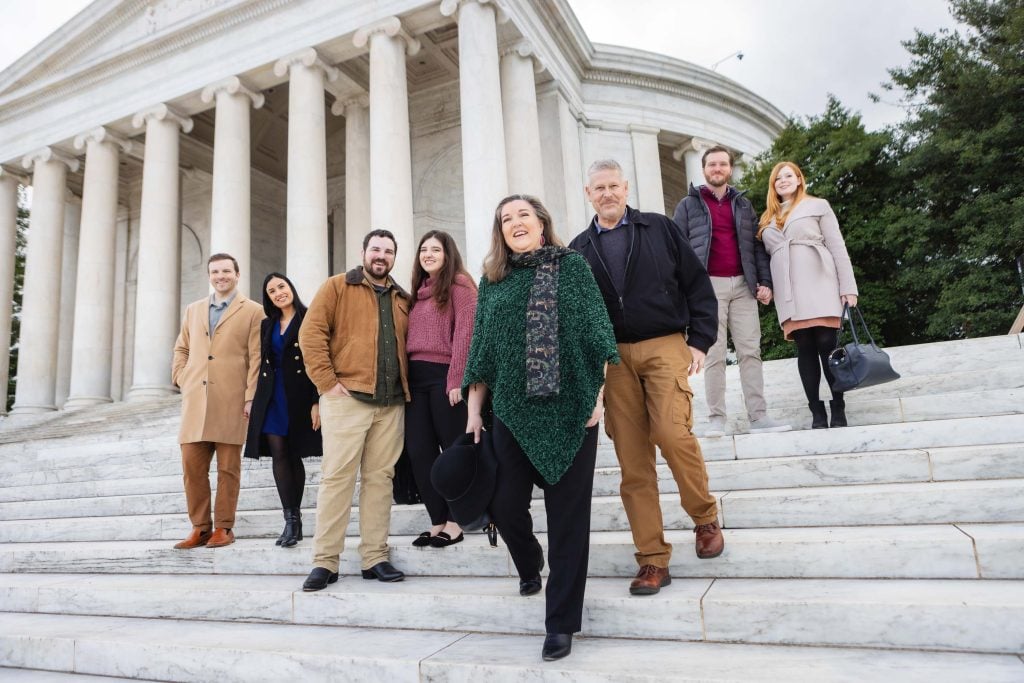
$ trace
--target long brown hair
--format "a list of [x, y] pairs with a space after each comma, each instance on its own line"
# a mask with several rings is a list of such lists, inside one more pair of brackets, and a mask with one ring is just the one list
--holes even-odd
[[539, 199], [530, 195], [514, 194], [504, 198], [499, 202], [495, 211], [490, 249], [483, 263], [483, 274], [490, 283], [498, 282], [504, 279], [510, 272], [509, 258], [511, 251], [505, 242], [502, 230], [501, 217], [501, 212], [504, 206], [513, 201], [521, 200], [527, 202], [532, 208], [542, 226], [543, 245], [552, 246], [565, 246], [554, 231], [551, 214], [544, 206]]
[[475, 289], [476, 285], [464, 266], [462, 258], [454, 239], [446, 232], [438, 230], [430, 230], [421, 237], [416, 249], [411, 281], [412, 301], [411, 306], [415, 306], [418, 298], [417, 293], [424, 280], [430, 277], [420, 263], [419, 254], [420, 249], [427, 240], [432, 238], [437, 240], [441, 245], [444, 253], [444, 262], [440, 270], [433, 279], [430, 294], [439, 310], [445, 311], [451, 298], [451, 291], [458, 276], [463, 275], [466, 281]]
[[[766, 204], [767, 208], [762, 215], [759, 222], [759, 229], [756, 235], [758, 239], [762, 239], [762, 234], [766, 228], [774, 222], [779, 228], [783, 226], [789, 214], [800, 201], [809, 196], [806, 191], [806, 181], [802, 171], [794, 162], [784, 161], [776, 164], [772, 169], [769, 180]], [[774, 189], [774, 185], [780, 172], [787, 167], [791, 169], [800, 182], [795, 195], [788, 207], [783, 211], [781, 198]]]

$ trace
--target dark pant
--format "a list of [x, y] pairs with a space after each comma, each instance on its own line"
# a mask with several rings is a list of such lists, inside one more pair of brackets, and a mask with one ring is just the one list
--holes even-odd
[[549, 576], [546, 588], [546, 616], [545, 625], [547, 633], [574, 633], [581, 630], [584, 595], [588, 569], [591, 502], [598, 435], [598, 427], [587, 429], [583, 442], [570, 468], [556, 484], [546, 484], [507, 427], [495, 415], [492, 436], [494, 449], [499, 465], [496, 491], [491, 508], [493, 519], [508, 548], [521, 579], [537, 577], [543, 558], [543, 551], [534, 533], [530, 507], [533, 484], [543, 488], [548, 528], [548, 554]]
[[[828, 366], [828, 357], [837, 346], [838, 332], [835, 328], [816, 326], [793, 331], [791, 336], [796, 344], [798, 353], [797, 358], [798, 369], [807, 400], [811, 402], [819, 401], [819, 389], [822, 370], [831, 389], [833, 378]], [[832, 391], [833, 400], [843, 400], [843, 393]]]
[[430, 477], [432, 467], [441, 450], [447, 448], [460, 435], [464, 433], [467, 421], [467, 409], [465, 401], [451, 407], [447, 394], [446, 385], [449, 365], [422, 361], [410, 361], [409, 366], [409, 380], [411, 399], [405, 410], [405, 444], [412, 464], [414, 476], [422, 500], [434, 525], [444, 524], [451, 519], [447, 503], [433, 488]]

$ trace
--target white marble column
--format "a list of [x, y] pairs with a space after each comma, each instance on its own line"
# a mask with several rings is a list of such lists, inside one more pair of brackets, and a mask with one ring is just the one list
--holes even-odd
[[460, 93], [464, 207], [467, 251], [466, 264], [471, 273], [478, 275], [489, 246], [494, 212], [498, 201], [509, 193], [505, 147], [505, 128], [503, 122], [499, 62], [496, 32], [496, 11], [501, 11], [489, 0], [442, 0], [441, 13], [449, 17], [457, 12], [459, 47]]
[[61, 275], [61, 296], [59, 322], [58, 355], [55, 391], [55, 403], [58, 408], [63, 408], [69, 395], [71, 372], [74, 318], [75, 313], [82, 204], [81, 199], [68, 191], [64, 217], [64, 221]]
[[533, 50], [528, 44], [521, 42], [502, 51], [500, 64], [502, 107], [509, 192], [532, 195], [544, 199], [544, 180], [538, 107], [535, 78], [535, 63], [531, 55]]
[[405, 55], [414, 55], [420, 50], [420, 43], [405, 32], [398, 17], [389, 17], [357, 30], [353, 43], [358, 47], [370, 46], [369, 118], [370, 223], [361, 233], [360, 238], [371, 229], [388, 229], [395, 237], [398, 247], [393, 276], [403, 287], [408, 287], [415, 256], [413, 214], [410, 132]]
[[240, 273], [239, 290], [250, 296], [251, 254], [251, 195], [250, 107], [259, 108], [264, 104], [264, 96], [249, 87], [236, 75], [212, 84], [203, 89], [200, 99], [207, 104], [216, 100], [210, 235], [210, 254], [226, 252], [235, 257], [239, 264]]
[[703, 173], [702, 157], [705, 151], [716, 144], [714, 142], [694, 137], [682, 145], [673, 152], [673, 157], [678, 161], [683, 160], [688, 184], [697, 187], [706, 183]]
[[309, 301], [329, 275], [329, 248], [326, 161], [326, 126], [325, 79], [334, 80], [338, 78], [338, 70], [327, 64], [313, 48], [307, 48], [278, 61], [273, 68], [277, 76], [289, 75], [287, 212], [287, 243], [286, 272], [302, 296]]
[[633, 125], [629, 125], [632, 144], [636, 179], [637, 207], [640, 211], [665, 213], [664, 195], [660, 155], [658, 143], [659, 129]]
[[334, 115], [345, 115], [345, 210], [344, 223], [345, 245], [345, 262], [337, 261], [336, 270], [341, 271], [358, 265], [363, 236], [371, 229], [370, 148], [370, 117], [368, 96], [359, 96], [342, 102], [338, 102], [331, 108]]
[[180, 148], [179, 133], [191, 131], [193, 124], [191, 119], [175, 111], [163, 103], [135, 114], [133, 121], [134, 128], [146, 128], [137, 270], [132, 386], [129, 395], [129, 401], [170, 395], [175, 391], [170, 378], [174, 342], [180, 329], [181, 223], [179, 154]]
[[736, 187], [740, 187], [748, 170], [753, 163], [753, 159], [752, 155], [733, 152], [734, 157], [732, 178], [730, 184]]
[[0, 415], [6, 414], [7, 390], [9, 375], [9, 357], [11, 334], [12, 308], [13, 296], [17, 231], [18, 199], [18, 184], [29, 185], [29, 180], [0, 166]]
[[33, 191], [25, 269], [25, 281], [22, 307], [16, 394], [12, 414], [45, 412], [55, 410], [55, 395], [59, 330], [61, 275], [55, 270], [62, 261], [66, 184], [67, 169], [77, 170], [79, 161], [48, 147], [26, 156], [22, 166], [33, 171], [32, 187]]
[[71, 357], [70, 393], [64, 409], [72, 409], [111, 401], [111, 372], [113, 353], [115, 250], [117, 226], [118, 200], [119, 151], [130, 151], [132, 143], [112, 133], [106, 128], [100, 127], [78, 136], [75, 141], [76, 150], [86, 150], [77, 274], [76, 295]]

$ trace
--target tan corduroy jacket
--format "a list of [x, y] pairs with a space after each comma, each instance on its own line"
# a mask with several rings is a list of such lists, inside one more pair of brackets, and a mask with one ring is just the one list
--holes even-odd
[[209, 327], [209, 297], [189, 304], [186, 310], [180, 334], [175, 345], [171, 381], [182, 390], [182, 417], [178, 443], [189, 443], [205, 441], [240, 445], [245, 442], [248, 424], [243, 414], [244, 402], [254, 399], [260, 362], [260, 322], [265, 316], [262, 306], [238, 293], [222, 315], [211, 338]]

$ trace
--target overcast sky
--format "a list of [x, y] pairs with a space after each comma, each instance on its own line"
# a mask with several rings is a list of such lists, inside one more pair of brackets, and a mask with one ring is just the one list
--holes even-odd
[[[908, 63], [908, 54], [899, 42], [913, 37], [915, 28], [931, 33], [940, 28], [955, 26], [944, 0], [568, 0], [593, 42], [620, 44], [661, 53], [706, 66], [741, 50], [743, 60], [733, 57], [721, 63], [716, 70], [769, 100], [786, 114], [808, 115], [822, 112], [829, 91], [837, 95], [844, 104], [862, 113], [870, 129], [901, 120], [904, 110], [892, 104], [870, 102], [868, 93], [880, 93], [880, 84], [887, 80], [887, 69]], [[10, 64], [89, 4], [89, 0], [0, 0], [0, 71]]]

